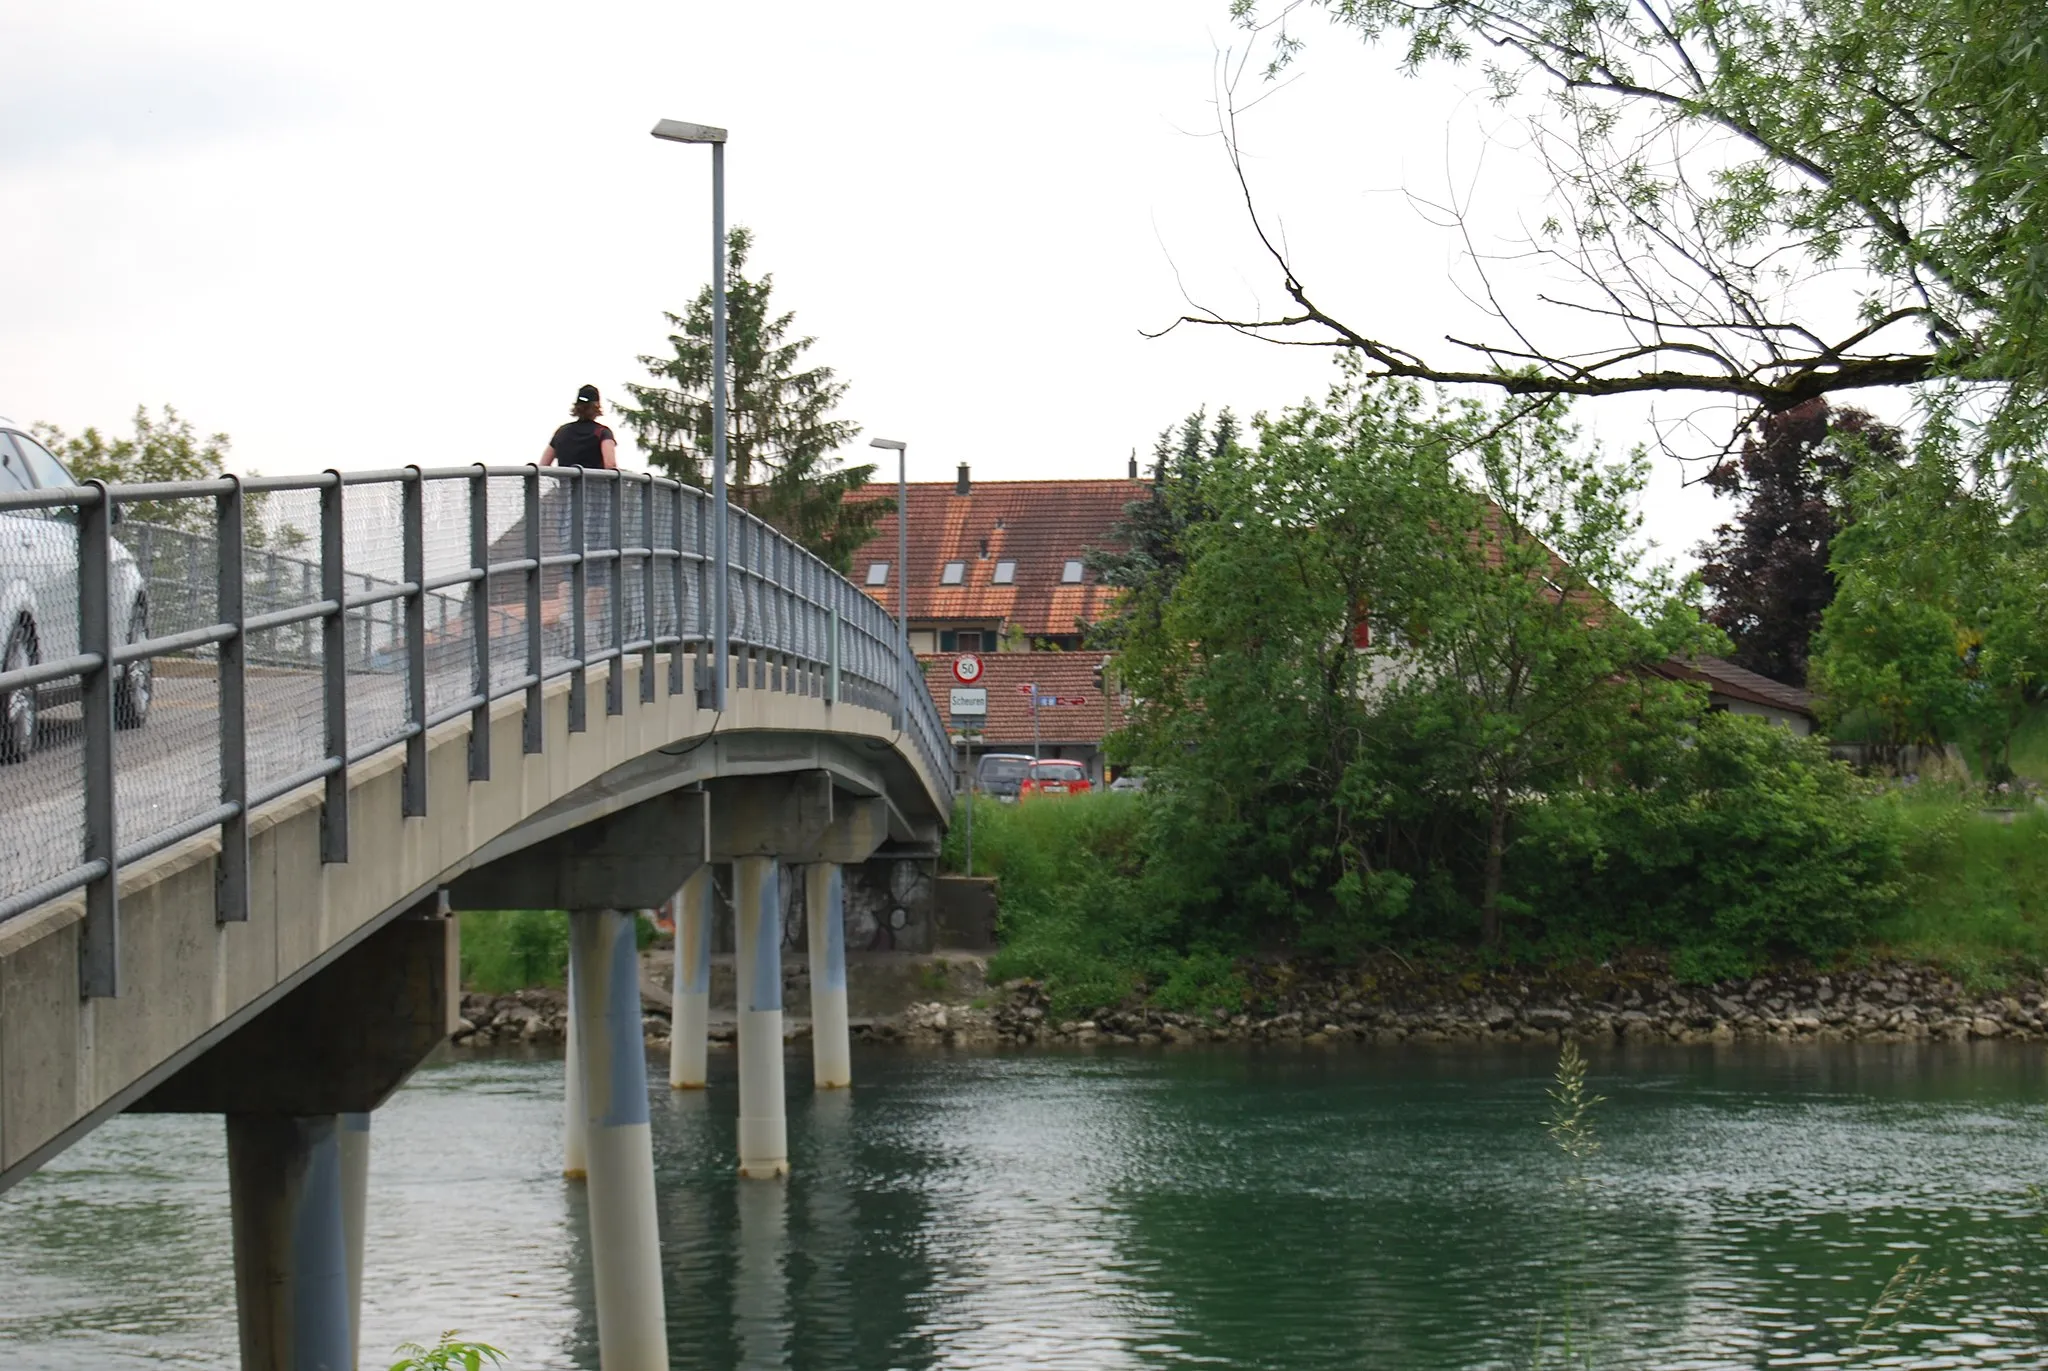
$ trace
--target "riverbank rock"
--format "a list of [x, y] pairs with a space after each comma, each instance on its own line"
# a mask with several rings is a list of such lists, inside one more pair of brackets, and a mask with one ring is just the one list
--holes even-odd
[[971, 1033], [963, 1036], [958, 1007], [920, 1006], [906, 1021], [905, 1036], [914, 1041], [987, 1039], [996, 1045], [1156, 1043], [1170, 1047], [1216, 1042], [1297, 1043], [1322, 1050], [1352, 1043], [1597, 1041], [1715, 1043], [1746, 1041], [1886, 1042], [2048, 1039], [2048, 989], [2039, 980], [2008, 985], [1996, 993], [1974, 993], [1940, 969], [1885, 963], [1851, 971], [1785, 971], [1705, 986], [1680, 984], [1660, 963], [1648, 960], [1536, 971], [1420, 971], [1395, 957], [1357, 968], [1319, 969], [1281, 962], [1258, 972], [1251, 999], [1257, 1010], [1177, 1013], [1139, 1004], [1100, 1007], [1088, 1015], [1055, 1020], [1043, 985], [1017, 980], [999, 987], [987, 1007], [970, 1012]]

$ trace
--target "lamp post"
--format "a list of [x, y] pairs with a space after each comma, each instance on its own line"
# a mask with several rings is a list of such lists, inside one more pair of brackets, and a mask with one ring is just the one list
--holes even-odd
[[876, 437], [870, 444], [872, 448], [896, 451], [899, 459], [898, 510], [899, 553], [897, 571], [899, 630], [907, 647], [907, 533], [908, 511], [907, 507], [906, 442]]
[[725, 708], [729, 649], [729, 586], [727, 528], [727, 369], [724, 177], [726, 129], [662, 118], [650, 132], [659, 140], [690, 144], [709, 144], [712, 152], [713, 241], [713, 468], [714, 548], [712, 708], [721, 711]]

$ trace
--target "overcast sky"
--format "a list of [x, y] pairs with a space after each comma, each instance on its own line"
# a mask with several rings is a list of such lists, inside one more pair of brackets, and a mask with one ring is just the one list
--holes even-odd
[[[1197, 329], [1146, 339], [1193, 301], [1231, 311], [1278, 303], [1277, 278], [1252, 235], [1215, 131], [1219, 53], [1244, 44], [1222, 0], [1133, 0], [1011, 8], [937, 3], [721, 5], [594, 0], [574, 6], [501, 0], [315, 7], [224, 0], [68, 0], [0, 12], [0, 197], [0, 414], [67, 427], [122, 426], [136, 404], [175, 404], [203, 429], [230, 432], [238, 466], [268, 471], [534, 459], [582, 381], [614, 394], [709, 274], [709, 153], [649, 138], [659, 116], [727, 125], [729, 216], [756, 231], [755, 263], [851, 388], [844, 412], [866, 431], [909, 441], [912, 479], [948, 479], [963, 460], [982, 478], [1122, 475], [1128, 453], [1195, 406], [1271, 409], [1326, 387], [1330, 356]], [[1471, 78], [1405, 79], [1389, 57], [1338, 34], [1314, 43], [1297, 79], [1250, 112], [1241, 126], [1260, 202], [1320, 297], [1387, 334], [1432, 339], [1471, 314], [1451, 284], [1458, 244], [1416, 213], [1404, 191], [1437, 198], [1482, 170], [1498, 201], [1534, 187], [1495, 151], [1480, 165]], [[1724, 513], [1666, 463], [1649, 500], [1652, 537], [1679, 552]], [[1643, 408], [1585, 408], [1580, 414], [1611, 447], [1647, 438]]]

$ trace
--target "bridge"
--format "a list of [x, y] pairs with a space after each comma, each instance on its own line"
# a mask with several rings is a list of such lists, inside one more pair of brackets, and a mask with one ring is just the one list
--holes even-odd
[[942, 722], [896, 624], [857, 587], [749, 513], [662, 478], [618, 472], [474, 466], [107, 487], [95, 485], [0, 492], [0, 1021], [0, 1191], [118, 1111], [213, 1112], [226, 1116], [243, 1365], [336, 1370], [354, 1365], [369, 1115], [454, 1027], [459, 950], [453, 910], [563, 908], [571, 919], [570, 1168], [588, 1173], [600, 1340], [608, 1371], [666, 1365], [633, 910], [679, 900], [672, 1085], [703, 1084], [712, 863], [731, 863], [741, 996], [739, 1167], [750, 1178], [784, 1174], [781, 881], [799, 872], [810, 923], [816, 1084], [847, 1085], [841, 867], [876, 855], [933, 856], [952, 807], [950, 760]]

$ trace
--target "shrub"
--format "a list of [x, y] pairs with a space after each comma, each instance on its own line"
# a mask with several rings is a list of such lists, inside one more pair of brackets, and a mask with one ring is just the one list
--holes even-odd
[[1905, 829], [1896, 806], [1878, 800], [1874, 787], [1828, 756], [1823, 744], [1753, 718], [1714, 713], [1693, 729], [1664, 735], [1614, 783], [1553, 795], [1531, 810], [1514, 852], [1521, 901], [1546, 931], [1651, 943], [1676, 949], [1680, 967], [1701, 980], [1736, 972], [1773, 953], [1829, 954], [1867, 935], [1880, 918], [1897, 910], [1903, 889]]
[[517, 910], [513, 911], [471, 911], [460, 914], [462, 982], [466, 988], [486, 993], [501, 993], [532, 987], [565, 985], [568, 959], [568, 916], [558, 911]]

